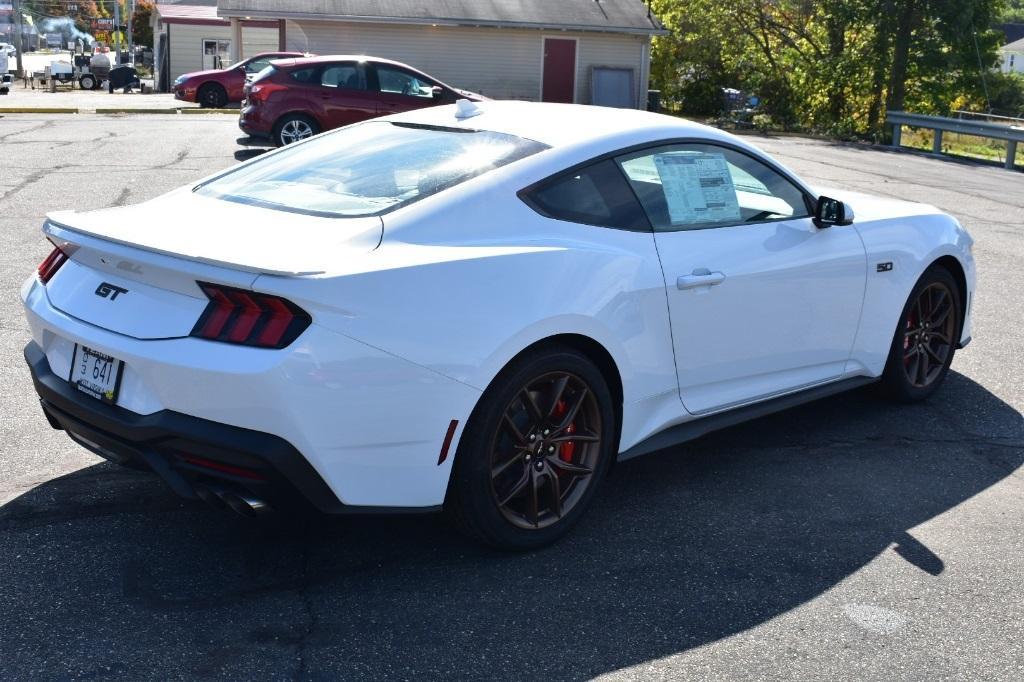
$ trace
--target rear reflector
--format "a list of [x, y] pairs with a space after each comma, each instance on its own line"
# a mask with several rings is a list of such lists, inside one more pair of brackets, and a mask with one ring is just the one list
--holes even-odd
[[454, 434], [458, 425], [458, 420], [452, 419], [449, 425], [439, 454], [437, 465], [441, 465], [447, 458], [448, 454]]
[[40, 264], [37, 269], [38, 274], [40, 281], [44, 284], [48, 283], [64, 263], [68, 260], [68, 256], [59, 248], [55, 247], [51, 253]]
[[278, 297], [230, 287], [197, 282], [210, 301], [191, 333], [191, 336], [228, 343], [266, 348], [284, 348], [296, 339], [311, 323], [310, 315], [291, 302]]
[[257, 472], [244, 468], [226, 464], [191, 455], [182, 455], [181, 458], [184, 462], [191, 465], [224, 473], [234, 476], [255, 480], [266, 480], [265, 476]]

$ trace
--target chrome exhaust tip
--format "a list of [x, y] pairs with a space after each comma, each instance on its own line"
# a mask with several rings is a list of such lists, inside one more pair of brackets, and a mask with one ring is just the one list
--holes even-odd
[[222, 501], [231, 509], [242, 516], [251, 517], [263, 515], [271, 511], [271, 507], [263, 500], [253, 495], [247, 491], [242, 491], [238, 492], [228, 491], [221, 496]]
[[217, 485], [197, 484], [194, 488], [194, 492], [199, 499], [213, 507], [220, 509], [229, 509], [242, 516], [249, 517], [261, 516], [273, 510], [266, 501], [245, 490], [230, 490]]

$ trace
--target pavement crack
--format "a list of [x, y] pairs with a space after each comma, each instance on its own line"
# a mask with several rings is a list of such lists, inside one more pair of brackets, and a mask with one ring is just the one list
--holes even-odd
[[27, 175], [17, 184], [0, 196], [0, 199], [6, 200], [37, 182], [52, 172], [59, 169], [60, 167], [55, 168], [43, 168], [32, 172]]
[[5, 142], [9, 138], [29, 133], [43, 130], [53, 126], [56, 121], [50, 120], [46, 120], [39, 125], [28, 128], [27, 129], [17, 130], [0, 136], [0, 143]]

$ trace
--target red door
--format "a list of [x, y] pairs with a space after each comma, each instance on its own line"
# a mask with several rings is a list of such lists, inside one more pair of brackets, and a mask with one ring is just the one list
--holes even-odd
[[378, 115], [375, 95], [368, 90], [365, 65], [354, 62], [340, 62], [326, 65], [321, 72], [319, 94], [322, 106], [324, 129], [332, 129], [369, 119]]
[[544, 47], [542, 86], [542, 101], [547, 102], [574, 103], [576, 67], [576, 41], [571, 39], [561, 39], [545, 38], [543, 43]]

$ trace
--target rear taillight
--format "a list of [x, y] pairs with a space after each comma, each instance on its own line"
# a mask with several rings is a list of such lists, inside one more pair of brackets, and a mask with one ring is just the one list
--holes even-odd
[[69, 259], [66, 253], [56, 246], [51, 253], [40, 264], [37, 269], [38, 274], [40, 281], [44, 284], [48, 283], [56, 273], [64, 264]]
[[262, 103], [267, 101], [271, 94], [277, 91], [286, 89], [286, 86], [267, 81], [255, 82], [251, 87], [249, 91], [248, 98], [251, 103]]
[[310, 315], [292, 302], [275, 296], [229, 287], [199, 282], [200, 287], [209, 299], [209, 303], [192, 331], [191, 336], [228, 343], [266, 348], [284, 348], [296, 339], [311, 323]]

